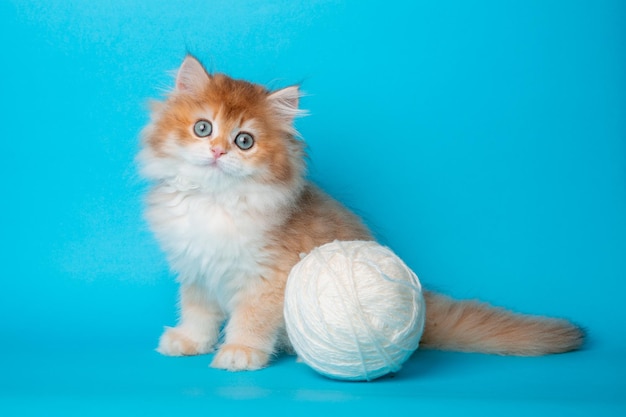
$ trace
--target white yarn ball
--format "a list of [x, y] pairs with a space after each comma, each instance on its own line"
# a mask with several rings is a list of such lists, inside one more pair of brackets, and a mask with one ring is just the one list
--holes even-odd
[[425, 304], [418, 278], [390, 249], [370, 241], [335, 241], [315, 249], [294, 266], [289, 276], [285, 293], [284, 313], [288, 336], [296, 352], [304, 362], [320, 373], [332, 378], [346, 380], [371, 380], [392, 372], [396, 372], [417, 348], [423, 331], [425, 316]]

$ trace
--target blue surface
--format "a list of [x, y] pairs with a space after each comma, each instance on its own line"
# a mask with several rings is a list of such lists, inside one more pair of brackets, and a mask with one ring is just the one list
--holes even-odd
[[[626, 282], [626, 4], [622, 1], [426, 1], [398, 3], [331, 1], [214, 2], [202, 1], [0, 1], [0, 121], [2, 193], [2, 290], [0, 294], [0, 415], [206, 415], [210, 413], [267, 411], [277, 415], [316, 415], [356, 411], [373, 416], [403, 407], [446, 415], [626, 415], [626, 311], [623, 300]], [[589, 342], [581, 352], [540, 358], [513, 358], [471, 354], [418, 351], [399, 374], [373, 383], [344, 383], [327, 380], [285, 355], [263, 371], [233, 374], [208, 368], [211, 357], [165, 358], [153, 351], [163, 325], [175, 324], [176, 285], [140, 214], [143, 185], [133, 166], [138, 134], [147, 119], [146, 102], [173, 83], [167, 72], [178, 67], [187, 49], [203, 60], [210, 68], [275, 87], [301, 82], [309, 94], [302, 103], [313, 114], [297, 123], [310, 146], [311, 177], [366, 218], [384, 244], [391, 246], [416, 272], [426, 286], [460, 297], [476, 297], [524, 312], [568, 317], [589, 329]]]

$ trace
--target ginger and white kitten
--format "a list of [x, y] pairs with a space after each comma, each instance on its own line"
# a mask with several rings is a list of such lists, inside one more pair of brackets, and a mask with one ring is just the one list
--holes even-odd
[[[147, 198], [146, 216], [180, 283], [180, 318], [177, 326], [165, 329], [157, 350], [164, 355], [197, 355], [218, 349], [211, 366], [231, 370], [251, 370], [266, 366], [274, 353], [288, 345], [283, 318], [283, 295], [288, 273], [302, 253], [307, 253], [315, 247], [334, 240], [372, 240], [371, 234], [357, 217], [305, 179], [304, 144], [297, 136], [292, 122], [298, 115], [299, 88], [294, 86], [271, 92], [260, 86], [219, 74], [210, 75], [194, 57], [188, 55], [178, 71], [175, 87], [164, 101], [153, 104], [152, 120], [143, 132], [142, 148], [138, 157], [142, 174], [153, 183]], [[520, 315], [472, 301], [455, 301], [442, 295], [426, 292], [427, 310], [422, 347], [505, 354], [534, 355], [567, 351], [578, 348], [584, 339], [580, 328], [564, 320]], [[223, 339], [219, 333], [225, 321]]]

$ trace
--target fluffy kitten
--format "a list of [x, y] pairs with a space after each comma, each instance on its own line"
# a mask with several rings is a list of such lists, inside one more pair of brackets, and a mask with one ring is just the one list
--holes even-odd
[[[195, 58], [188, 56], [178, 71], [175, 87], [166, 100], [154, 104], [151, 122], [143, 132], [142, 149], [138, 157], [142, 174], [154, 183], [147, 198], [146, 216], [180, 281], [180, 319], [176, 327], [166, 328], [159, 342], [158, 351], [165, 355], [196, 355], [212, 351], [220, 341], [220, 330], [225, 321], [223, 340], [212, 363], [213, 367], [231, 370], [251, 370], [266, 366], [272, 354], [289, 343], [285, 333], [283, 317], [283, 294], [288, 273], [301, 254], [332, 240], [372, 240], [371, 234], [358, 218], [305, 179], [304, 146], [294, 131], [293, 120], [298, 114], [299, 89], [294, 86], [271, 92], [258, 85], [217, 74], [210, 75]], [[579, 328], [563, 320], [520, 315], [472, 301], [455, 301], [442, 295], [426, 292], [427, 312], [421, 347], [522, 355], [540, 355], [577, 349], [584, 340]]]

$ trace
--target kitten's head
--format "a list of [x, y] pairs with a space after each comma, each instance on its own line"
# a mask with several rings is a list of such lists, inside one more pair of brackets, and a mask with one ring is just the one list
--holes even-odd
[[240, 183], [289, 184], [300, 181], [304, 171], [303, 144], [297, 137], [293, 124], [294, 118], [301, 113], [298, 109], [299, 89], [294, 86], [271, 92], [261, 86], [240, 80], [236, 80], [222, 74], [209, 74], [195, 57], [187, 56], [178, 71], [175, 87], [166, 100], [154, 104], [151, 123], [144, 129], [143, 140], [144, 149], [140, 155], [144, 175], [153, 180], [180, 179], [202, 188], [219, 188]]

